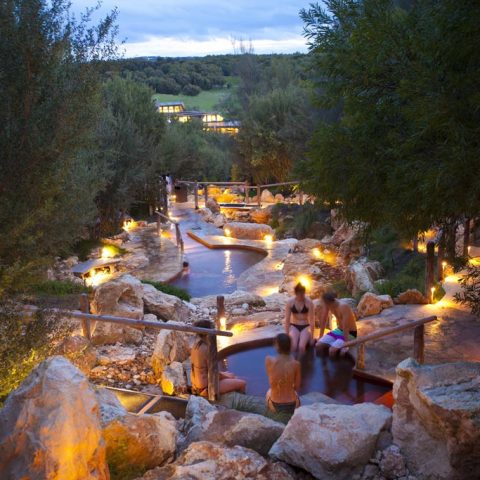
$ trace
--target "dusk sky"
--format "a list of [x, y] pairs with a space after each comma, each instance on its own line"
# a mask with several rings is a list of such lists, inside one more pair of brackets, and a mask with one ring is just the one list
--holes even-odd
[[[256, 53], [289, 53], [306, 50], [305, 41], [302, 35], [302, 23], [299, 17], [299, 10], [308, 6], [309, 0], [166, 0], [103, 0], [101, 8], [101, 12], [106, 12], [117, 6], [119, 10], [118, 22], [120, 30], [119, 38], [125, 41], [125, 57], [148, 56], [198, 56], [210, 54], [233, 53], [232, 39], [251, 39]], [[73, 0], [73, 10], [78, 11], [95, 4], [95, 0]]]

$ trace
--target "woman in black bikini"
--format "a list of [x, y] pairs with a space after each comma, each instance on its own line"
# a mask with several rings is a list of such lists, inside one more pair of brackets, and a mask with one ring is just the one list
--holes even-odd
[[309, 343], [313, 344], [314, 340], [315, 314], [315, 308], [311, 299], [306, 296], [306, 289], [300, 282], [294, 288], [295, 296], [287, 302], [285, 316], [285, 332], [290, 336], [292, 343], [291, 348], [292, 352], [298, 351], [304, 353]]

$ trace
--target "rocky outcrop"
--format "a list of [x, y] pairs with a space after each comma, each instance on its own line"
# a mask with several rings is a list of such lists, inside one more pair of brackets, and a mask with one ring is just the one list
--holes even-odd
[[103, 387], [99, 387], [96, 391], [97, 400], [100, 408], [101, 421], [102, 427], [104, 427], [117, 417], [122, 417], [127, 415], [127, 411], [122, 405], [115, 394], [110, 390]]
[[392, 298], [388, 295], [377, 295], [370, 292], [366, 292], [362, 297], [359, 303], [357, 308], [359, 316], [362, 317], [376, 315], [380, 313], [387, 308], [393, 307], [394, 305]]
[[[230, 307], [241, 306], [245, 304], [248, 306], [265, 306], [265, 302], [261, 296], [241, 290], [237, 290], [230, 294], [224, 295], [225, 301], [225, 306]], [[207, 296], [193, 299], [191, 301], [192, 304], [200, 308], [212, 308], [216, 307], [216, 295]]]
[[264, 416], [235, 410], [210, 408], [206, 404], [207, 400], [201, 399], [202, 401], [195, 400], [187, 406], [186, 423], [189, 429], [186, 433], [187, 443], [192, 441], [205, 440], [231, 446], [239, 445], [254, 450], [262, 455], [266, 456], [273, 444], [280, 436], [285, 428], [284, 424], [276, 422]]
[[214, 214], [212, 212], [209, 208], [203, 208], [199, 210], [198, 211], [204, 221], [210, 223], [212, 223], [214, 218]]
[[261, 193], [260, 198], [261, 202], [264, 203], [275, 203], [275, 197], [268, 189], [264, 189]]
[[125, 365], [129, 363], [134, 361], [136, 357], [136, 353], [135, 349], [131, 347], [118, 344], [110, 345], [98, 348], [98, 361], [99, 365], [105, 366], [114, 364], [117, 365]]
[[379, 262], [369, 261], [365, 258], [360, 259], [350, 263], [347, 269], [346, 277], [345, 279], [348, 287], [352, 292], [353, 297], [365, 292], [371, 292], [375, 291], [374, 282], [380, 278], [383, 272], [383, 268]]
[[92, 345], [89, 340], [82, 336], [78, 335], [74, 335], [66, 338], [61, 344], [59, 353], [63, 355], [83, 372], [88, 373], [97, 363], [97, 354], [95, 349]]
[[271, 209], [269, 206], [268, 208], [264, 208], [252, 209], [249, 213], [250, 220], [254, 223], [261, 224], [267, 224], [270, 222], [271, 218]]
[[282, 465], [267, 460], [257, 453], [241, 446], [227, 447], [210, 442], [204, 441], [191, 444], [173, 464], [147, 472], [140, 480], [230, 480], [234, 479], [255, 480], [290, 480], [294, 479]]
[[[156, 378], [160, 379], [165, 366], [169, 365], [173, 362], [184, 362], [190, 355], [190, 348], [187, 335], [189, 335], [182, 332], [171, 330], [161, 330], [157, 337], [151, 359], [151, 365]], [[176, 324], [179, 322], [167, 322]]]
[[163, 393], [167, 395], [176, 395], [186, 393], [187, 388], [187, 384], [186, 379], [184, 368], [182, 363], [175, 361], [170, 364], [165, 366], [161, 374], [161, 385]]
[[223, 228], [223, 227], [227, 222], [227, 221], [226, 217], [222, 214], [217, 214], [213, 219], [213, 223], [215, 227], [219, 228]]
[[219, 214], [220, 212], [220, 206], [217, 201], [213, 198], [208, 198], [207, 203], [206, 201], [205, 207], [209, 209], [213, 214]]
[[318, 403], [298, 408], [279, 439], [270, 450], [270, 455], [288, 463], [304, 469], [318, 479], [331, 478], [338, 480], [349, 480], [356, 474], [360, 473], [375, 451], [377, 440], [381, 431], [390, 427], [391, 413], [387, 407], [365, 403], [351, 406], [347, 405], [327, 405]]
[[472, 480], [478, 478], [480, 467], [480, 363], [454, 363], [430, 366], [421, 366], [412, 359], [407, 359], [397, 366], [397, 376], [393, 391], [395, 400], [392, 432], [395, 444], [399, 445], [406, 458], [409, 470], [420, 478], [428, 480]]
[[232, 222], [225, 225], [223, 229], [225, 236], [234, 238], [238, 239], [253, 240], [264, 240], [267, 235], [274, 237], [274, 231], [269, 225], [253, 223], [246, 223]]
[[110, 466], [119, 476], [129, 474], [133, 471], [142, 473], [146, 470], [161, 466], [172, 460], [175, 453], [177, 436], [176, 423], [174, 417], [166, 412], [152, 415], [138, 415], [129, 414], [115, 419], [107, 425], [103, 433], [107, 449], [107, 458]]
[[404, 292], [403, 292], [397, 296], [394, 300], [396, 304], [428, 304], [427, 298], [419, 291], [415, 289], [410, 289]]
[[156, 289], [153, 285], [143, 284], [143, 289], [142, 296], [145, 307], [145, 311], [155, 315], [159, 318], [166, 320], [185, 321], [188, 317], [189, 313], [188, 308], [178, 297], [164, 293]]
[[102, 437], [99, 408], [95, 393], [82, 373], [63, 357], [52, 357], [38, 365], [19, 388], [10, 394], [0, 414], [0, 479], [89, 480], [108, 480], [109, 476], [105, 455], [105, 446]]

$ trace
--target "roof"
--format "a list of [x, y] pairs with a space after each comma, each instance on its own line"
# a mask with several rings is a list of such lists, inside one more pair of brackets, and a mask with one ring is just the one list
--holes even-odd
[[86, 273], [95, 268], [99, 268], [114, 265], [121, 261], [118, 259], [108, 258], [110, 259], [93, 259], [83, 262], [77, 264], [73, 266], [71, 270], [73, 274], [82, 275], [86, 274]]
[[183, 106], [181, 107], [185, 108], [184, 102], [179, 101], [173, 102], [161, 102], [157, 100], [156, 99], [155, 104], [158, 107], [179, 106]]

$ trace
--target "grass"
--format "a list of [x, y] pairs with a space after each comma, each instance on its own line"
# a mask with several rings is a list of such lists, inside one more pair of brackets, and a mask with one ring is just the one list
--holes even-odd
[[142, 280], [142, 283], [152, 285], [158, 290], [164, 293], [175, 296], [185, 301], [190, 301], [191, 297], [189, 293], [184, 289], [160, 282], [147, 280]]
[[89, 293], [92, 289], [81, 284], [68, 281], [52, 280], [45, 281], [34, 284], [29, 287], [29, 293], [40, 295], [55, 296], [74, 295], [76, 294]]
[[176, 95], [170, 94], [155, 94], [153, 98], [162, 102], [170, 102], [179, 101], [184, 102], [187, 110], [214, 111], [218, 108], [218, 104], [231, 93], [230, 89], [223, 88], [221, 89], [215, 89], [200, 92], [197, 96], [191, 96], [180, 94]]

